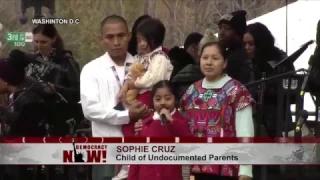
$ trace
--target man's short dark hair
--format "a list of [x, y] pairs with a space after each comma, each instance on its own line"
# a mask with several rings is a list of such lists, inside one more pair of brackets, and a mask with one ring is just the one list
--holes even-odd
[[139, 33], [145, 37], [151, 49], [153, 50], [158, 47], [162, 45], [164, 41], [166, 30], [165, 26], [164, 25], [159, 19], [153, 18], [148, 18], [141, 22], [139, 26], [137, 28], [136, 32]]
[[199, 33], [195, 32], [191, 33], [187, 36], [187, 37], [184, 43], [184, 49], [186, 49], [192, 45], [198, 45], [201, 40], [203, 37], [203, 35]]
[[127, 21], [121, 16], [117, 15], [112, 15], [108, 16], [101, 21], [100, 25], [101, 33], [102, 31], [102, 30], [105, 24], [108, 23], [123, 23], [128, 27]]

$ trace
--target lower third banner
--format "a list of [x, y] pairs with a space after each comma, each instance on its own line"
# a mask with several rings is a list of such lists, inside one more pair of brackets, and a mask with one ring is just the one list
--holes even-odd
[[275, 143], [201, 143], [180, 143], [170, 143], [166, 144], [152, 143], [121, 143], [117, 144], [113, 143], [56, 143], [5, 143], [0, 145], [0, 155], [1, 157], [0, 164], [15, 165], [19, 164], [28, 165], [48, 165], [85, 164], [89, 165], [106, 164], [179, 164], [187, 165], [198, 164], [224, 164], [281, 165], [305, 165], [316, 164], [313, 153], [315, 144]]

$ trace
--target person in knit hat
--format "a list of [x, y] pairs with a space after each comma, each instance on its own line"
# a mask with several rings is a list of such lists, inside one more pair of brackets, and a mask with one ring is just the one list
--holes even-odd
[[247, 25], [246, 22], [246, 11], [242, 10], [240, 10], [230, 13], [231, 14], [226, 14], [221, 17], [218, 26], [219, 24], [219, 40], [227, 46], [232, 46], [234, 42], [235, 43], [238, 43], [242, 41], [242, 38], [246, 30]]
[[253, 75], [252, 62], [249, 57], [248, 57], [242, 41], [244, 33], [246, 32], [246, 11], [242, 10], [237, 11], [223, 15], [218, 23], [219, 27], [219, 32], [218, 34], [219, 42], [221, 42], [227, 50], [227, 56], [228, 64], [226, 70], [228, 75], [244, 84], [245, 84], [253, 80]]
[[186, 37], [183, 48], [181, 47], [176, 46], [171, 49], [168, 53], [168, 55], [172, 64], [174, 68], [170, 79], [171, 79], [176, 76], [179, 72], [187, 66], [191, 64], [195, 64], [198, 58], [199, 41], [203, 38], [202, 34], [196, 32], [192, 32]]
[[[190, 64], [185, 67], [180, 71], [171, 79], [176, 88], [176, 93], [178, 98], [181, 99], [183, 95], [189, 87], [190, 85], [199, 80], [203, 78], [204, 76], [200, 69], [200, 67], [199, 58], [195, 59], [195, 63], [194, 64]], [[200, 52], [203, 45], [209, 42], [216, 42], [219, 40], [218, 39], [215, 35], [213, 30], [209, 29], [207, 29], [204, 34], [198, 45], [198, 57], [200, 54]]]

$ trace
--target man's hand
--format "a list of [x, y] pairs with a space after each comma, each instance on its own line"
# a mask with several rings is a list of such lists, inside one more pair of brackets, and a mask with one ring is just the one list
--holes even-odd
[[55, 85], [49, 82], [48, 85], [51, 89], [52, 91], [56, 91]]
[[240, 177], [239, 175], [239, 180], [252, 180], [252, 178], [248, 176], [242, 175]]
[[139, 134], [139, 133], [142, 129], [142, 120], [141, 119], [137, 121], [134, 125], [135, 135]]
[[42, 85], [44, 89], [45, 92], [50, 93], [54, 93], [55, 91], [55, 86], [51, 83], [42, 83]]
[[150, 111], [146, 105], [141, 103], [141, 102], [136, 101], [131, 105], [129, 107], [129, 115], [130, 121], [137, 121], [139, 119], [143, 119], [147, 117], [150, 113]]

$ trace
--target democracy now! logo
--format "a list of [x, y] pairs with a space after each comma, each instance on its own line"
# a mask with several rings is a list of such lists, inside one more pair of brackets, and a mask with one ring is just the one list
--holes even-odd
[[89, 164], [98, 163], [96, 164], [102, 163], [106, 163], [107, 161], [107, 145], [92, 145], [88, 144], [82, 145], [76, 145], [73, 139], [73, 150], [63, 150], [63, 163], [91, 163]]
[[68, 25], [73, 24], [80, 24], [80, 19], [76, 19], [60, 18], [42, 18], [38, 19], [32, 19], [32, 24], [38, 25], [39, 24], [55, 24], [59, 25], [70, 24]]

